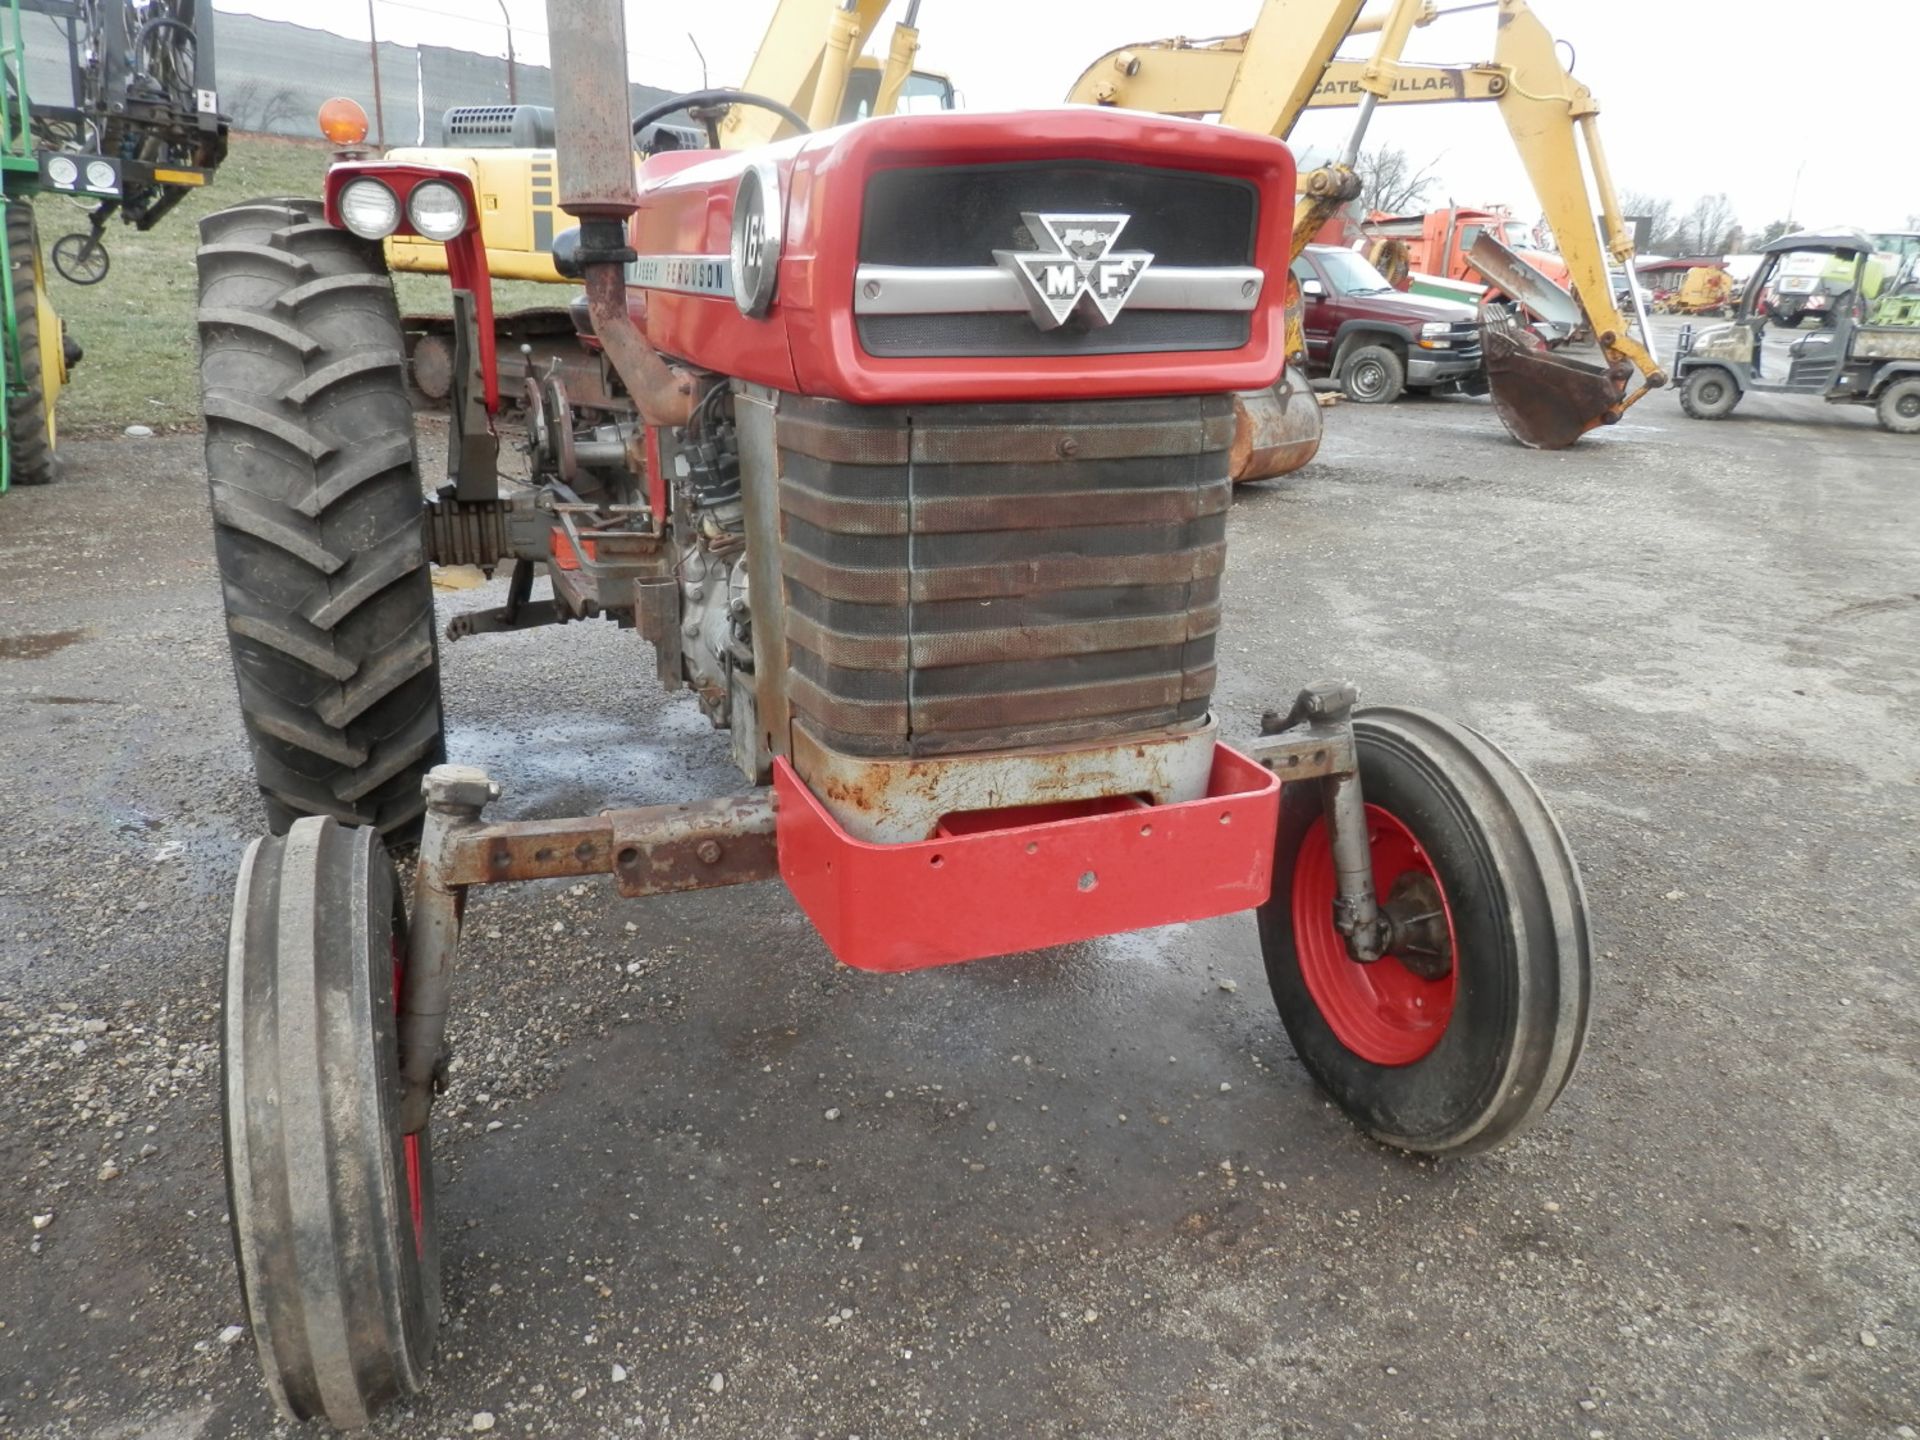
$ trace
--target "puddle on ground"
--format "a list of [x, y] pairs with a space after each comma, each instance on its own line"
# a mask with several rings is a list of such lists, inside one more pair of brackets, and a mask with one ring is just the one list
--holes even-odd
[[0, 659], [27, 660], [44, 658], [70, 646], [85, 638], [87, 632], [80, 629], [9, 636], [0, 636]]

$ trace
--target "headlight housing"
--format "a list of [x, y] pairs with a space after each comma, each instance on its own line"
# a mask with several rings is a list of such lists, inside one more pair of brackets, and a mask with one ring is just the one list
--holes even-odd
[[400, 216], [399, 202], [391, 189], [382, 182], [369, 178], [352, 180], [339, 191], [337, 205], [342, 222], [350, 232], [364, 239], [381, 239], [391, 234], [398, 227]]
[[783, 205], [777, 170], [769, 160], [755, 160], [744, 168], [735, 193], [730, 250], [733, 294], [740, 311], [757, 319], [767, 314], [775, 295], [783, 234]]
[[467, 225], [468, 213], [465, 201], [452, 185], [437, 181], [427, 181], [416, 186], [410, 194], [407, 205], [407, 214], [412, 227], [423, 237], [444, 244], [461, 234]]
[[1425, 322], [1421, 328], [1421, 334], [1423, 338], [1444, 338], [1450, 335], [1451, 327], [1450, 322]]

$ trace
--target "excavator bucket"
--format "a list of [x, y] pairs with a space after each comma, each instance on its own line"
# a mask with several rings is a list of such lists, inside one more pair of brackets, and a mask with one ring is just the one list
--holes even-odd
[[[1559, 346], [1585, 325], [1585, 316], [1572, 296], [1485, 230], [1468, 249], [1468, 258], [1496, 289], [1523, 308], [1498, 303], [1483, 305], [1480, 314], [1489, 389], [1497, 413], [1511, 434], [1529, 448], [1564, 449], [1588, 431], [1619, 419], [1627, 378], [1613, 367], [1565, 353]], [[1539, 322], [1538, 330], [1527, 321], [1529, 313]]]
[[1275, 385], [1262, 390], [1241, 392], [1234, 396], [1235, 432], [1230, 451], [1230, 473], [1234, 484], [1276, 477], [1300, 469], [1312, 460], [1322, 441], [1322, 419], [1319, 403], [1302, 371], [1290, 366]]
[[1483, 345], [1490, 395], [1497, 414], [1512, 436], [1530, 448], [1553, 450], [1568, 447], [1589, 431], [1619, 418], [1625, 391], [1624, 378], [1601, 365], [1554, 350], [1531, 328], [1521, 314], [1503, 305], [1488, 305], [1481, 309]]

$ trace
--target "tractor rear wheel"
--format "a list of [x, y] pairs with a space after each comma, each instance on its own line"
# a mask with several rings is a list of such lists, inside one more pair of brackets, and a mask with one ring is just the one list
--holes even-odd
[[1691, 418], [1709, 420], [1723, 419], [1732, 412], [1741, 398], [1741, 390], [1730, 374], [1719, 366], [1694, 370], [1683, 382], [1679, 394], [1681, 408]]
[[399, 1087], [395, 1002], [405, 957], [406, 929], [392, 865], [375, 831], [313, 816], [296, 822], [285, 836], [255, 841], [242, 864], [229, 941], [222, 1046], [223, 1111], [229, 1215], [248, 1319], [267, 1384], [283, 1410], [298, 1421], [322, 1416], [339, 1428], [361, 1427], [380, 1406], [420, 1390], [437, 1331], [441, 1301], [430, 1134], [401, 1135], [397, 1122]]
[[271, 828], [278, 834], [301, 815], [331, 815], [346, 823], [374, 825], [396, 844], [416, 837], [422, 813], [421, 778], [444, 754], [434, 612], [400, 321], [380, 247], [325, 224], [318, 201], [286, 200], [246, 204], [203, 219], [198, 254], [202, 391], [215, 543], [240, 703]]
[[1303, 1065], [1346, 1113], [1381, 1142], [1418, 1153], [1462, 1153], [1497, 1145], [1540, 1117], [1567, 1084], [1582, 1047], [1588, 1020], [1591, 958], [1583, 890], [1567, 842], [1541, 796], [1508, 757], [1478, 733], [1425, 712], [1372, 706], [1355, 712], [1353, 721], [1376, 885], [1389, 914], [1399, 908], [1422, 941], [1366, 965], [1352, 959], [1334, 923], [1335, 874], [1319, 784], [1283, 786], [1272, 899], [1258, 912], [1262, 947], [1277, 1008]]
[[1881, 392], [1876, 405], [1876, 414], [1880, 424], [1889, 431], [1901, 434], [1920, 434], [1920, 377], [1912, 377], [1891, 383]]
[[10, 483], [25, 486], [49, 484], [56, 478], [53, 417], [46, 396], [40, 301], [43, 291], [38, 254], [37, 230], [31, 205], [22, 198], [6, 203], [7, 244], [21, 371], [15, 384], [9, 386], [7, 405]]

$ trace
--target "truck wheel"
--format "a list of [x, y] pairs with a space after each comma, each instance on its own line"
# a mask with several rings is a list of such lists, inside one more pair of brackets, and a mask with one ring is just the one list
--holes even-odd
[[1392, 349], [1379, 345], [1367, 345], [1351, 352], [1341, 369], [1341, 384], [1346, 397], [1358, 403], [1388, 403], [1400, 397], [1404, 389], [1405, 366], [1399, 356]]
[[7, 406], [10, 483], [25, 486], [49, 484], [56, 478], [54, 421], [46, 399], [40, 308], [42, 294], [36, 225], [30, 203], [15, 199], [6, 204], [7, 241], [21, 368], [15, 394], [9, 395]]
[[1271, 901], [1258, 913], [1262, 946], [1277, 1009], [1305, 1067], [1348, 1116], [1384, 1143], [1420, 1153], [1467, 1152], [1495, 1145], [1540, 1118], [1565, 1086], [1579, 1056], [1588, 1022], [1591, 958], [1583, 889], [1564, 836], [1538, 792], [1506, 755], [1474, 731], [1419, 710], [1375, 707], [1355, 711], [1354, 725], [1376, 881], [1383, 902], [1422, 905], [1444, 926], [1446, 956], [1386, 957], [1367, 966], [1351, 959], [1333, 920], [1334, 869], [1318, 783], [1284, 786]]
[[1738, 404], [1742, 394], [1739, 387], [1728, 372], [1718, 366], [1694, 370], [1682, 385], [1679, 396], [1682, 409], [1691, 418], [1709, 420], [1725, 418]]
[[396, 1126], [399, 1091], [395, 1004], [407, 938], [392, 865], [374, 830], [306, 817], [281, 837], [257, 840], [242, 861], [227, 960], [222, 1052], [223, 1116], [230, 1223], [249, 1324], [267, 1384], [282, 1409], [296, 1421], [323, 1416], [338, 1428], [362, 1427], [381, 1405], [420, 1390], [439, 1324], [440, 1290], [430, 1135], [402, 1136]]
[[1890, 432], [1902, 434], [1920, 434], [1920, 376], [1895, 381], [1881, 392], [1876, 405], [1876, 413], [1880, 424]]
[[416, 836], [422, 812], [421, 778], [444, 754], [432, 593], [399, 318], [380, 248], [325, 224], [317, 201], [289, 200], [246, 204], [203, 219], [198, 254], [202, 391], [215, 543], [239, 697], [270, 827], [278, 834], [300, 815], [332, 815], [346, 823], [374, 825], [397, 844]]

